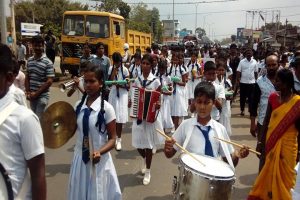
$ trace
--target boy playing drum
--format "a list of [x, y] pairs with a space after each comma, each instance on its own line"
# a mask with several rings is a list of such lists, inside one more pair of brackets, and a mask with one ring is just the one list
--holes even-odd
[[184, 121], [178, 128], [175, 132], [171, 140], [166, 140], [165, 143], [164, 152], [167, 158], [173, 157], [176, 153], [178, 149], [174, 144], [176, 142], [184, 147], [188, 151], [200, 155], [204, 155], [214, 157], [222, 157], [222, 159], [230, 164], [235, 166], [238, 164], [239, 158], [244, 158], [248, 156], [249, 152], [249, 148], [245, 146], [239, 150], [235, 150], [231, 145], [225, 144], [221, 144], [219, 140], [213, 138], [216, 137], [221, 138], [226, 140], [230, 140], [227, 134], [225, 127], [213, 119], [212, 119], [210, 114], [212, 110], [215, 100], [215, 88], [211, 83], [207, 82], [200, 82], [196, 87], [194, 93], [194, 103], [197, 114], [196, 118], [191, 118]]

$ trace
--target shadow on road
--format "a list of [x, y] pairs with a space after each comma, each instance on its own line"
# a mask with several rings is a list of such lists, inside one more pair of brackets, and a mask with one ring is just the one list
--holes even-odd
[[252, 186], [257, 176], [257, 174], [247, 174], [249, 175], [240, 176], [240, 177], [239, 179], [241, 184], [245, 185], [253, 187]]
[[[143, 175], [139, 172], [138, 172], [134, 174], [127, 174], [119, 175], [118, 177], [119, 183], [121, 190], [122, 194], [124, 190], [124, 189], [128, 187], [132, 187], [141, 185], [143, 180]], [[124, 196], [123, 198], [125, 199]]]
[[167, 195], [163, 196], [152, 196], [144, 198], [144, 200], [172, 200], [173, 198], [173, 196], [171, 195]]
[[231, 127], [234, 128], [248, 128], [249, 126], [249, 124], [232, 124]]
[[243, 200], [247, 199], [247, 193], [248, 195], [251, 189], [251, 187], [246, 187], [248, 188], [235, 188], [233, 189], [232, 198], [230, 199], [235, 200]]
[[54, 165], [46, 165], [46, 177], [53, 177], [59, 173], [65, 174], [69, 174], [70, 172], [70, 164], [56, 164]]
[[256, 137], [255, 139], [254, 137], [250, 135], [250, 132], [249, 135], [236, 135], [234, 134], [230, 136], [230, 139], [233, 140], [242, 141], [240, 140], [252, 141], [256, 141]]
[[125, 159], [125, 160], [127, 159], [136, 160], [138, 156], [139, 157], [140, 157], [136, 149], [132, 149], [134, 150], [126, 150], [116, 151], [115, 156], [118, 159]]

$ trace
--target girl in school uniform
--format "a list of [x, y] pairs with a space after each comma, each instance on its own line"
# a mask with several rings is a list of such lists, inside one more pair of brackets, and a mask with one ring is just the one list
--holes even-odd
[[139, 53], [135, 53], [133, 57], [134, 58], [134, 62], [129, 68], [130, 78], [133, 79], [131, 78], [136, 78], [142, 75], [141, 60], [141, 54]]
[[110, 155], [109, 151], [114, 148], [116, 136], [116, 118], [114, 110], [112, 106], [102, 98], [100, 94], [104, 91], [103, 86], [103, 71], [93, 64], [88, 64], [84, 77], [84, 85], [85, 93], [80, 102], [76, 104], [77, 124], [77, 139], [75, 147], [73, 160], [71, 166], [69, 183], [68, 196], [68, 200], [80, 200], [84, 199], [89, 200], [101, 200], [105, 199], [118, 200], [122, 199], [118, 179], [111, 155]]
[[173, 90], [173, 84], [171, 80], [170, 76], [167, 75], [167, 61], [165, 60], [161, 60], [158, 64], [158, 72], [156, 76], [160, 81], [161, 85], [162, 101], [162, 105], [160, 109], [161, 119], [162, 124], [164, 129], [164, 132], [168, 134], [170, 133], [174, 126], [171, 115], [171, 106]]
[[[225, 61], [219, 60], [216, 65], [217, 69], [217, 78], [215, 81], [216, 84], [222, 85], [225, 89], [225, 94], [230, 92], [232, 89], [232, 85], [230, 79], [228, 79], [229, 74], [230, 76], [230, 71], [226, 65]], [[226, 99], [223, 99], [222, 108], [222, 110], [220, 114], [220, 118], [219, 122], [225, 127], [229, 136], [232, 134], [231, 125], [231, 109], [230, 102], [232, 98], [229, 94], [228, 96], [227, 94]]]
[[158, 65], [159, 59], [158, 55], [154, 54], [151, 55], [153, 60], [152, 69], [152, 74], [155, 75], [158, 73]]
[[[187, 68], [189, 75], [188, 75], [187, 90], [188, 101], [189, 105], [190, 105], [194, 98], [194, 90], [196, 86], [201, 80], [201, 67], [199, 63], [197, 61], [198, 52], [194, 51], [191, 54], [191, 59], [187, 65]], [[193, 117], [193, 114], [192, 115]]]
[[[116, 150], [120, 151], [122, 147], [121, 146], [121, 139], [122, 127], [128, 120], [128, 91], [129, 85], [121, 85], [115, 84], [117, 85], [112, 85], [109, 95], [109, 97], [108, 101], [113, 107], [115, 111], [116, 115], [116, 130], [117, 134], [116, 145]], [[129, 77], [129, 73], [127, 68], [126, 67], [122, 65], [122, 57], [120, 53], [119, 52], [115, 52], [112, 56], [113, 64], [110, 68], [108, 72], [108, 76], [110, 81], [119, 80], [124, 80]]]
[[186, 85], [186, 81], [188, 77], [188, 72], [186, 68], [182, 65], [183, 63], [183, 55], [184, 54], [175, 52], [172, 56], [172, 65], [169, 69], [167, 74], [171, 77], [179, 77], [181, 80], [178, 82], [174, 81], [173, 84], [174, 89], [172, 97], [171, 109], [171, 113], [172, 119], [175, 127], [175, 131], [178, 128], [180, 120], [185, 116], [187, 116], [188, 103], [187, 102], [186, 91], [185, 87]]
[[[138, 151], [144, 160], [145, 164], [142, 168], [142, 173], [144, 174], [143, 183], [145, 185], [149, 185], [151, 177], [150, 172], [151, 163], [153, 154], [152, 153], [152, 149], [156, 146], [164, 142], [159, 138], [156, 128], [162, 130], [162, 126], [160, 120], [156, 120], [153, 124], [145, 121], [146, 120], [140, 121], [136, 119], [133, 119], [132, 130], [132, 143], [133, 147], [137, 148]], [[159, 79], [154, 76], [151, 72], [152, 66], [152, 58], [149, 54], [145, 54], [142, 59], [141, 65], [142, 67], [142, 76], [139, 76], [132, 85], [132, 87], [144, 88], [148, 90], [155, 90], [159, 92], [161, 88]], [[159, 109], [160, 105], [159, 100], [156, 104], [156, 109]], [[129, 101], [130, 106], [133, 99]]]

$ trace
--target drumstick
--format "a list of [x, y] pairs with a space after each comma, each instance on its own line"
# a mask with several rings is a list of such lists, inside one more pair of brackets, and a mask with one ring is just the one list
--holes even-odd
[[[216, 139], [224, 142], [227, 143], [234, 145], [238, 147], [243, 148], [243, 146], [237, 143], [230, 141], [215, 137], [214, 138]], [[249, 147], [249, 151], [258, 155], [261, 155], [261, 153], [254, 150], [250, 148]]]
[[[178, 147], [184, 152], [200, 163], [201, 165], [205, 166], [207, 166], [192, 154], [176, 142], [175, 141], [175, 145]], [[167, 140], [171, 140], [172, 139], [168, 136], [162, 131], [158, 129], [155, 130], [167, 139]]]

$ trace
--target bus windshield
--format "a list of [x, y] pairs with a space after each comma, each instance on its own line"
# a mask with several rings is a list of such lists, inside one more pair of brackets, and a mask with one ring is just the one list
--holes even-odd
[[91, 16], [86, 16], [86, 28], [85, 33], [86, 31], [86, 36], [90, 37], [101, 38], [105, 38], [109, 37], [109, 18], [105, 16], [95, 16], [89, 15]]
[[89, 37], [102, 38], [108, 38], [109, 36], [109, 17], [105, 16], [87, 15], [86, 18], [86, 23], [83, 15], [65, 15], [64, 20], [63, 33], [64, 35], [75, 36], [83, 36], [84, 34]]
[[64, 19], [63, 32], [64, 35], [79, 36], [83, 36], [84, 32], [84, 16], [82, 15], [65, 15]]

